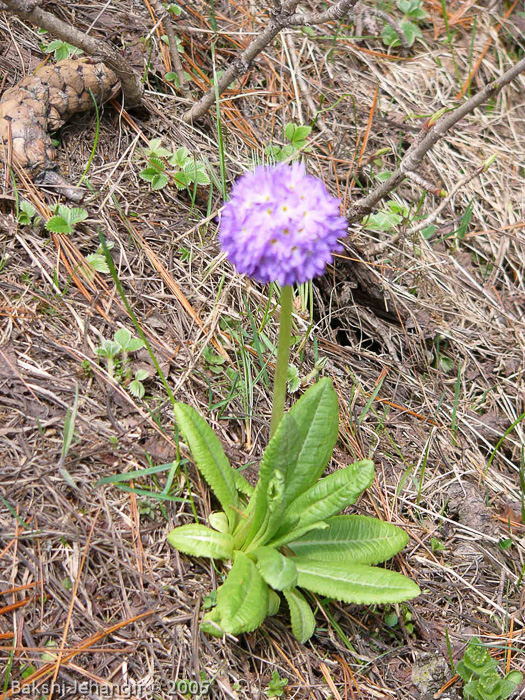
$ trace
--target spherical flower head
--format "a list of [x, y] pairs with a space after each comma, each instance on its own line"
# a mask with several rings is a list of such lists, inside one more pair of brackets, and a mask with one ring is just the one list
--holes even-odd
[[307, 174], [301, 162], [289, 165], [259, 166], [252, 172], [244, 174], [232, 188], [230, 201], [225, 205], [220, 222], [219, 241], [228, 258], [238, 271], [262, 283], [276, 281], [282, 286], [305, 282], [324, 273], [326, 265], [332, 261], [332, 253], [343, 251], [337, 238], [346, 236], [347, 222], [339, 213], [339, 200], [330, 195], [321, 180]]

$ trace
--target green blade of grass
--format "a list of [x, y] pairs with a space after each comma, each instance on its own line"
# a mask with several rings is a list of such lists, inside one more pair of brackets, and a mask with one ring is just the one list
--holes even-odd
[[161, 501], [168, 501], [184, 503], [189, 503], [190, 499], [181, 498], [181, 497], [170, 496], [162, 492], [156, 492], [145, 489], [136, 488], [124, 485], [125, 484], [117, 484], [117, 488], [126, 492], [133, 493], [140, 496], [151, 498]]
[[168, 463], [154, 466], [121, 474], [116, 474], [108, 476], [98, 480], [95, 484], [95, 487], [105, 484], [111, 483], [113, 484], [139, 478], [152, 474], [156, 474], [160, 472], [171, 470], [174, 464], [179, 465], [178, 461]]

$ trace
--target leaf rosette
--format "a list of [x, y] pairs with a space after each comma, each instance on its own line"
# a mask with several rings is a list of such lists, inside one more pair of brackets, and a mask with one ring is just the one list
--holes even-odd
[[224, 582], [217, 590], [217, 605], [203, 617], [201, 629], [214, 636], [236, 635], [256, 629], [266, 617], [278, 611], [281, 593], [288, 604], [293, 634], [301, 643], [310, 638], [315, 631], [315, 618], [303, 590], [350, 603], [372, 604], [402, 602], [421, 593], [416, 583], [396, 572], [377, 566], [402, 550], [409, 540], [407, 534], [395, 525], [362, 515], [337, 515], [355, 502], [374, 479], [374, 464], [366, 458], [322, 478], [338, 437], [338, 400], [330, 379], [324, 378], [309, 388], [283, 418], [262, 457], [257, 485], [254, 490], [240, 473], [231, 466], [217, 437], [201, 416], [193, 408], [180, 403], [175, 405], [176, 420], [195, 462], [223, 509], [210, 517], [210, 528], [200, 524], [184, 525], [171, 531], [167, 540], [183, 553], [233, 562]]

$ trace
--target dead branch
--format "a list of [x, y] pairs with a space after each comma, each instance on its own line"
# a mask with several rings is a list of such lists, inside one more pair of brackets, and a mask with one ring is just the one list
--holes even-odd
[[8, 11], [25, 20], [29, 21], [38, 27], [46, 30], [59, 39], [67, 42], [81, 49], [90, 55], [95, 56], [105, 63], [119, 78], [124, 99], [127, 107], [132, 107], [141, 103], [143, 92], [143, 87], [138, 77], [131, 68], [126, 60], [104, 42], [89, 36], [52, 14], [37, 7], [39, 0], [6, 0], [0, 3], [0, 9]]
[[262, 52], [283, 29], [301, 26], [309, 26], [331, 21], [340, 20], [352, 10], [358, 0], [340, 0], [325, 12], [317, 13], [294, 13], [300, 0], [289, 0], [283, 3], [279, 11], [274, 14], [266, 29], [262, 31], [232, 63], [218, 81], [217, 86], [212, 88], [182, 116], [184, 120], [189, 123], [203, 116], [214, 103], [216, 98], [216, 94], [221, 95], [234, 80], [248, 71], [252, 62], [258, 54]]
[[427, 152], [453, 127], [464, 117], [472, 112], [487, 100], [500, 92], [502, 88], [511, 82], [521, 73], [525, 70], [525, 57], [508, 70], [498, 79], [493, 81], [457, 108], [434, 121], [430, 118], [416, 137], [415, 141], [404, 156], [399, 166], [389, 179], [382, 183], [365, 197], [359, 200], [345, 213], [349, 223], [360, 221], [363, 217], [370, 213], [377, 203], [395, 189], [412, 172], [417, 172], [422, 161]]

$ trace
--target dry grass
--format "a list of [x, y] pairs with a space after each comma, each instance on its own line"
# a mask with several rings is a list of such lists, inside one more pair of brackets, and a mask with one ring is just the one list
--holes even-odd
[[[75, 5], [75, 23], [121, 40], [140, 71], [149, 56], [146, 111], [121, 115], [110, 105], [103, 110], [98, 147], [88, 176], [93, 190], [85, 204], [90, 216], [68, 238], [17, 225], [13, 184], [6, 169], [0, 222], [0, 440], [0, 673], [18, 682], [29, 665], [46, 682], [55, 674], [58, 685], [83, 680], [104, 685], [158, 689], [157, 698], [184, 697], [173, 692], [173, 680], [206, 677], [216, 698], [265, 698], [272, 670], [289, 679], [285, 695], [292, 698], [429, 698], [452, 677], [446, 639], [456, 661], [473, 633], [492, 645], [502, 667], [524, 668], [523, 547], [522, 493], [525, 345], [524, 78], [468, 118], [430, 153], [421, 175], [447, 191], [497, 151], [497, 163], [461, 188], [437, 219], [431, 240], [410, 232], [414, 218], [394, 233], [378, 234], [354, 225], [348, 239], [348, 252], [314, 288], [314, 326], [298, 312], [297, 331], [305, 340], [292, 358], [304, 376], [314, 366], [314, 340], [338, 389], [341, 406], [340, 441], [331, 468], [373, 455], [378, 477], [356, 508], [404, 526], [412, 540], [393, 565], [418, 581], [424, 593], [407, 607], [413, 617], [389, 629], [382, 609], [320, 602], [317, 635], [304, 647], [294, 640], [282, 615], [235, 642], [206, 638], [197, 628], [205, 595], [220, 582], [220, 572], [207, 561], [181, 557], [165, 543], [170, 528], [211, 512], [210, 494], [193, 469], [177, 471], [170, 493], [178, 499], [161, 501], [95, 483], [102, 478], [169, 462], [177, 455], [170, 403], [146, 351], [137, 352], [131, 367], [149, 369], [144, 401], [110, 379], [94, 349], [123, 325], [134, 330], [109, 275], [83, 273], [83, 258], [97, 249], [99, 228], [114, 245], [112, 252], [125, 293], [177, 397], [203, 411], [217, 431], [231, 460], [252, 478], [267, 438], [269, 391], [260, 374], [248, 310], [274, 342], [277, 319], [265, 319], [265, 292], [236, 276], [219, 251], [214, 217], [223, 199], [218, 187], [200, 189], [194, 208], [187, 194], [170, 188], [154, 193], [140, 177], [140, 148], [156, 136], [174, 148], [184, 145], [210, 165], [221, 182], [214, 115], [192, 128], [179, 119], [186, 104], [161, 78], [170, 66], [145, 2]], [[347, 205], [371, 184], [372, 170], [392, 169], [424, 117], [453, 102], [471, 67], [492, 38], [472, 86], [502, 74], [521, 49], [483, 5], [450, 5], [454, 55], [448, 47], [440, 3], [428, 2], [424, 37], [406, 57], [387, 56], [379, 38], [356, 42], [349, 27], [322, 27], [310, 34], [295, 30], [266, 50], [253, 68], [222, 100], [228, 186], [273, 141], [280, 142], [287, 121], [309, 123], [324, 99], [305, 161]], [[214, 4], [219, 34], [211, 33], [210, 4], [195, 0], [177, 26], [184, 43], [184, 66], [192, 75], [195, 94], [207, 87], [212, 70], [210, 42], [215, 35], [218, 70], [267, 21], [259, 5], [247, 0]], [[35, 29], [3, 16], [0, 42], [3, 85], [11, 86], [42, 61]], [[73, 182], [80, 178], [93, 145], [94, 115], [76, 119], [62, 130], [61, 165]], [[427, 217], [440, 202], [407, 181], [392, 197]], [[77, 486], [72, 488], [60, 469], [67, 410], [79, 393], [74, 441], [62, 465]], [[18, 193], [46, 216], [54, 200], [17, 178]], [[132, 485], [162, 491], [168, 472], [132, 481]], [[434, 654], [442, 661], [426, 691], [412, 672], [424, 675]], [[470, 202], [473, 216], [462, 241], [454, 236]], [[221, 375], [210, 372], [209, 351], [226, 358]], [[246, 391], [229, 396], [233, 371]], [[456, 684], [439, 697], [459, 697]], [[504, 551], [497, 543], [510, 537], [513, 545]], [[374, 152], [390, 147], [375, 166]], [[55, 7], [65, 19], [73, 10]]]

